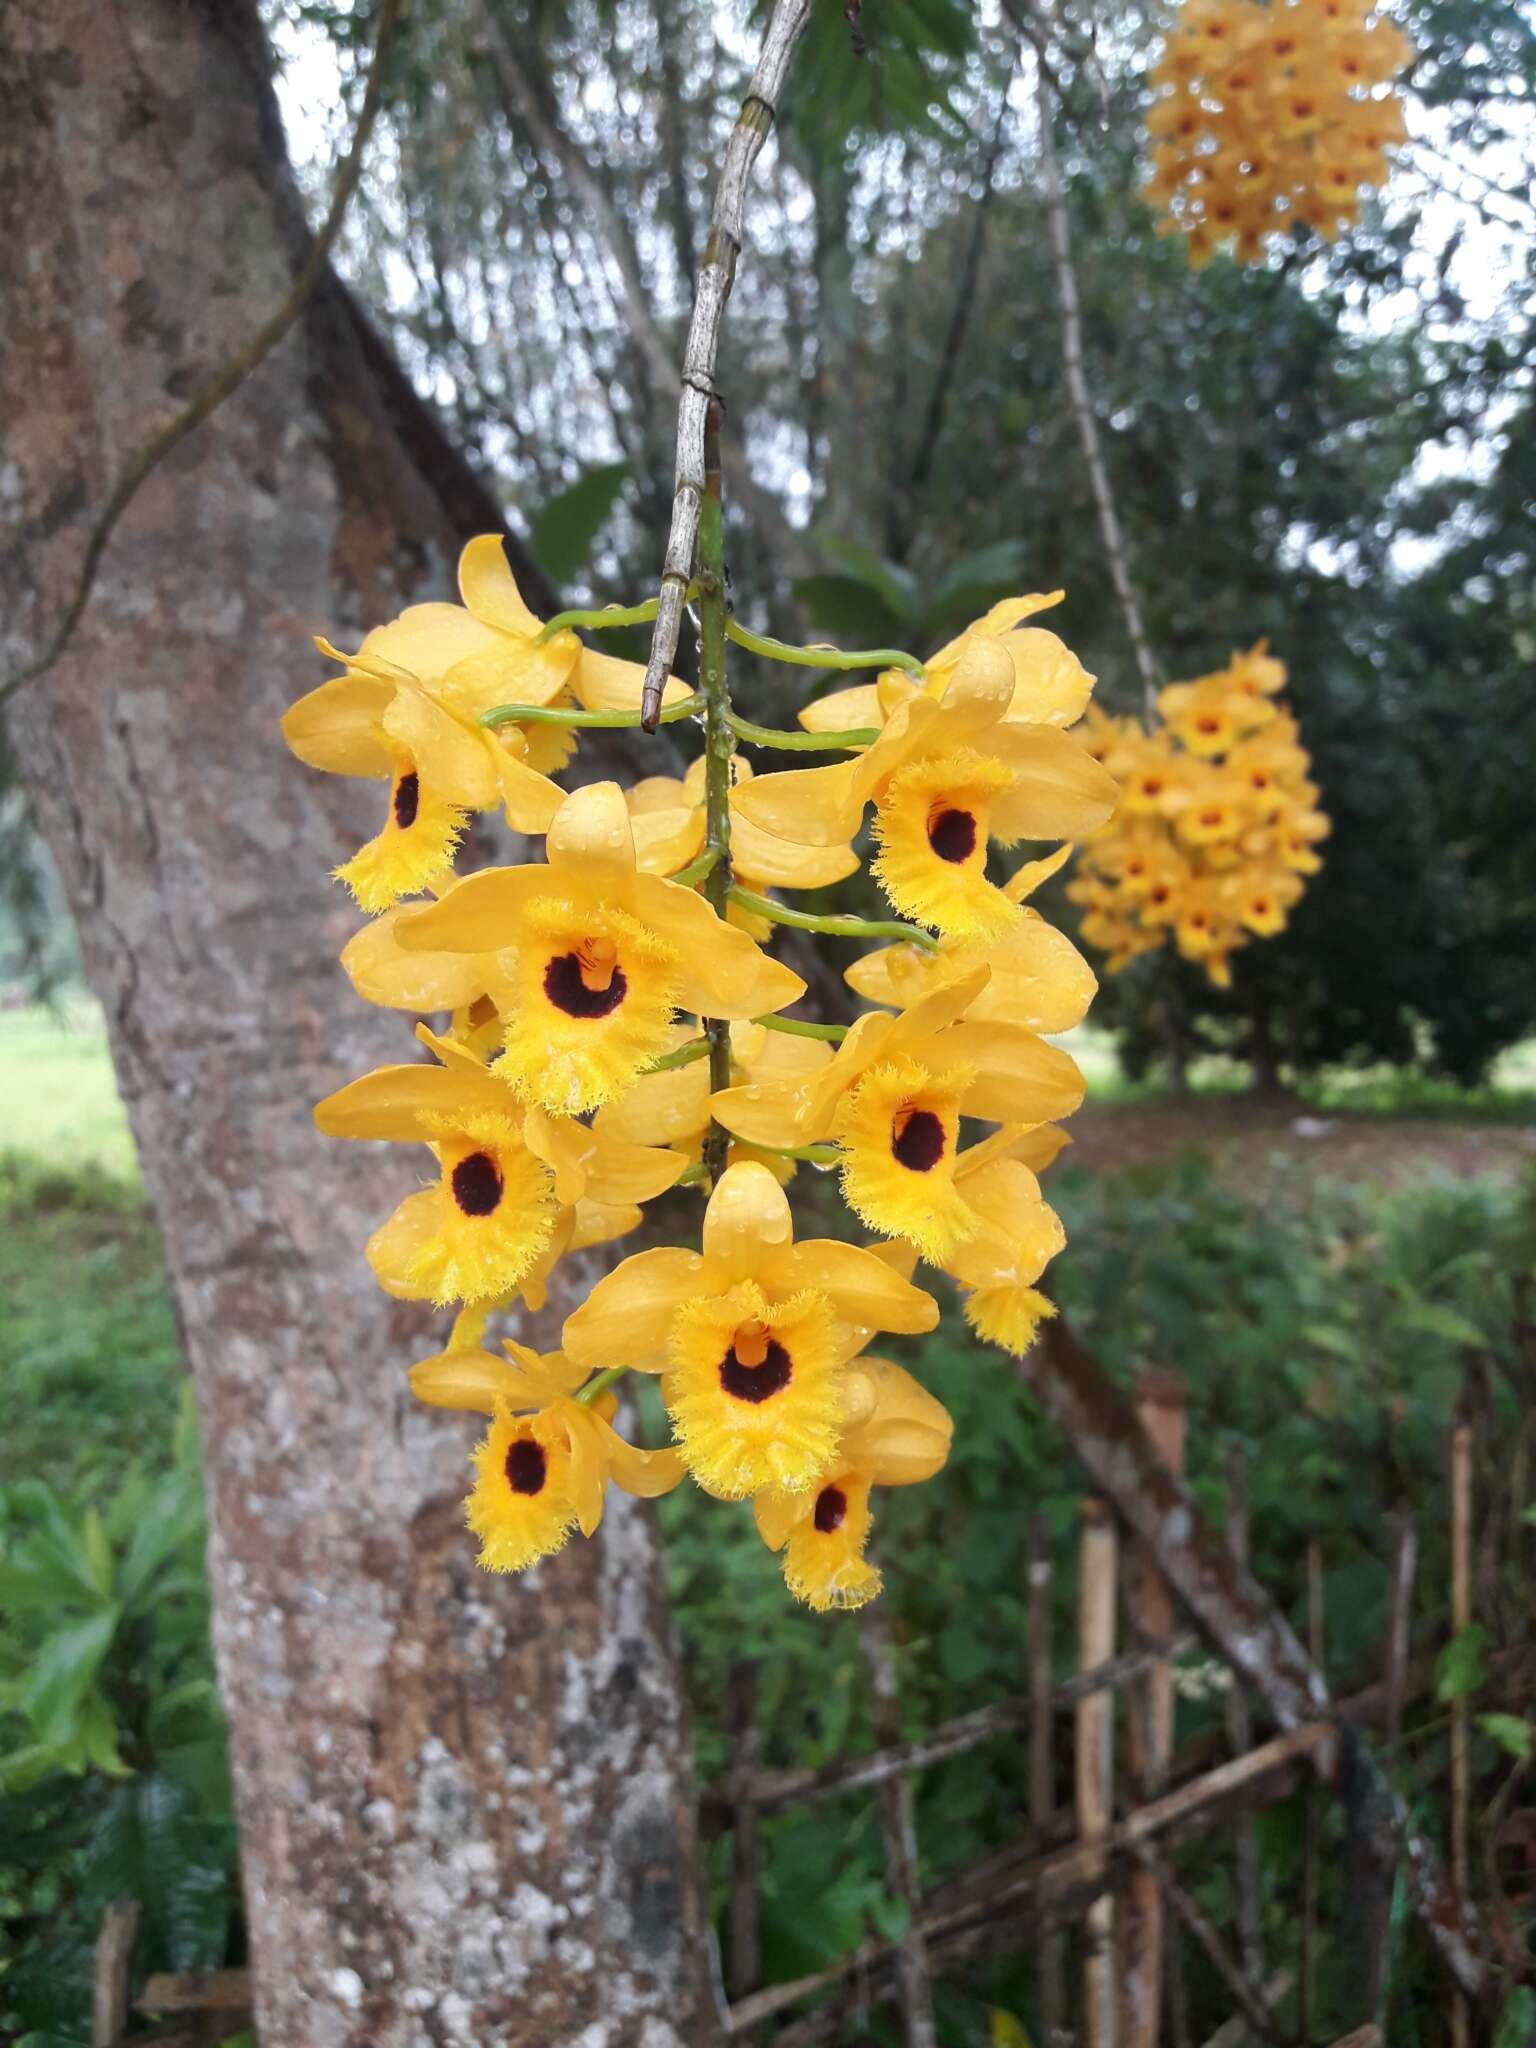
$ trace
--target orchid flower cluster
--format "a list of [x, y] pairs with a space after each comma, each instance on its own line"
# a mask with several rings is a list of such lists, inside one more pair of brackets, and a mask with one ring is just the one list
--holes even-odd
[[[704, 724], [704, 756], [683, 774], [561, 788], [582, 728], [638, 726], [642, 671], [589, 647], [579, 632], [654, 617], [655, 605], [534, 618], [494, 536], [471, 542], [460, 562], [461, 605], [418, 604], [336, 659], [344, 671], [293, 705], [283, 724], [289, 746], [314, 769], [377, 780], [387, 791], [379, 833], [335, 871], [371, 917], [341, 955], [360, 997], [423, 1017], [414, 1034], [428, 1057], [382, 1068], [343, 1087], [315, 1110], [323, 1133], [423, 1147], [432, 1177], [379, 1225], [366, 1256], [389, 1295], [458, 1309], [446, 1347], [410, 1372], [421, 1401], [487, 1416], [466, 1515], [491, 1571], [520, 1570], [599, 1525], [607, 1483], [650, 1497], [689, 1478], [717, 1499], [747, 1499], [793, 1593], [819, 1610], [867, 1601], [880, 1579], [866, 1555], [872, 1489], [928, 1479], [946, 1460], [953, 1425], [942, 1406], [871, 1341], [933, 1329], [939, 1305], [913, 1278], [920, 1259], [950, 1275], [979, 1334], [1020, 1352], [1048, 1305], [1035, 1285], [1064, 1236], [1037, 1183], [1083, 1090], [1074, 1061], [1047, 1040], [1085, 1015], [1096, 981], [1075, 948], [1026, 904], [1070, 847], [989, 879], [988, 845], [1074, 837], [1102, 826], [1116, 802], [1112, 777], [1074, 734], [1094, 681], [1054, 634], [1024, 622], [1053, 597], [1004, 602], [931, 657], [790, 649], [729, 624], [730, 637], [771, 657], [880, 672], [805, 709], [800, 731], [773, 733], [737, 718], [722, 689], [666, 681], [662, 721]], [[552, 1354], [489, 1336], [492, 1317], [542, 1307], [559, 1262], [639, 1229], [648, 1203], [690, 1186], [707, 1196], [695, 1242], [650, 1243], [601, 1277], [569, 1315]], [[788, 1015], [807, 986], [769, 947], [782, 928], [890, 941], [860, 955], [846, 979], [868, 1006], [849, 1027]], [[836, 1172], [873, 1244], [796, 1237], [786, 1188], [806, 1164]], [[871, 813], [874, 875], [903, 922], [797, 912], [781, 895], [852, 876]], [[471, 815], [495, 809], [516, 834], [543, 836], [544, 859], [453, 874]], [[674, 1442], [645, 1450], [617, 1431], [615, 1382], [630, 1371], [657, 1375]], [[739, 744], [840, 754], [835, 764], [753, 775]], [[991, 1129], [962, 1147], [963, 1119]]]
[[1277, 701], [1287, 673], [1262, 641], [1215, 673], [1164, 688], [1157, 699], [1162, 722], [1147, 731], [1136, 721], [1090, 712], [1091, 746], [1120, 784], [1120, 805], [1113, 822], [1090, 838], [1066, 894], [1083, 909], [1081, 936], [1107, 954], [1110, 973], [1172, 940], [1181, 956], [1202, 966], [1215, 986], [1231, 985], [1230, 955], [1251, 939], [1277, 935], [1322, 861], [1316, 847], [1331, 830], [1294, 717]]
[[1386, 182], [1389, 152], [1408, 139], [1403, 110], [1393, 84], [1410, 55], [1406, 37], [1367, 0], [1184, 0], [1152, 78], [1159, 92], [1146, 117], [1154, 167], [1142, 195], [1162, 212], [1161, 232], [1185, 234], [1191, 262], [1202, 266], [1221, 246], [1230, 246], [1238, 262], [1258, 262], [1267, 239], [1302, 223], [1329, 241], [1356, 218], [1361, 189]]

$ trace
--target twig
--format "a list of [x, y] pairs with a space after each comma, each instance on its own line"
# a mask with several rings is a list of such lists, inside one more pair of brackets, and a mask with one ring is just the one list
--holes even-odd
[[[1054, 1777], [1051, 1626], [1054, 1567], [1043, 1515], [1035, 1514], [1030, 1521], [1027, 1573], [1029, 1689], [1029, 1816], [1035, 1847], [1043, 1850], [1054, 1811]], [[1036, 1977], [1042, 2032], [1047, 2048], [1054, 2048], [1065, 2018], [1061, 1937], [1054, 1931], [1041, 1931], [1036, 1943]]]
[[[898, 1938], [897, 1985], [906, 2048], [936, 2048], [936, 2033], [928, 1968], [919, 1921], [921, 1901], [917, 1862], [914, 1789], [909, 1774], [899, 1774], [882, 1785], [880, 1793], [882, 1840], [887, 1892], [906, 1909], [906, 1921]], [[864, 1619], [859, 1635], [871, 1682], [872, 1719], [877, 1740], [890, 1745], [900, 1736], [900, 1708], [894, 1649], [885, 1612], [877, 1606]]]
[[1157, 671], [1130, 573], [1126, 548], [1104, 460], [1085, 367], [1080, 303], [1063, 188], [1053, 135], [1054, 105], [1048, 77], [1043, 67], [1036, 73], [1043, 191], [1061, 315], [1064, 365], [1069, 400], [1090, 482], [1102, 544], [1141, 683], [1147, 716], [1150, 721], [1156, 710]]
[[[1234, 1824], [1237, 1929], [1243, 1967], [1252, 1981], [1261, 1982], [1264, 1972], [1257, 1849], [1252, 1816], [1240, 1813]], [[1241, 1444], [1233, 1443], [1227, 1461], [1226, 1533], [1233, 1555], [1244, 1568], [1249, 1562], [1248, 1460]], [[1230, 1688], [1227, 1703], [1228, 1733], [1234, 1754], [1244, 1754], [1253, 1739], [1249, 1696], [1240, 1681]]]
[[[720, 460], [722, 411], [718, 398], [711, 396], [706, 407], [704, 426], [704, 498], [698, 538], [699, 595], [698, 600], [700, 686], [705, 705], [705, 780], [706, 850], [717, 856], [704, 882], [704, 892], [719, 918], [725, 918], [732, 892], [730, 799], [735, 743], [732, 727], [727, 671], [727, 596], [723, 544], [723, 504]], [[727, 1020], [706, 1017], [701, 1020], [708, 1042], [711, 1094], [731, 1086], [731, 1039]], [[702, 1159], [712, 1186], [718, 1184], [728, 1161], [729, 1137], [712, 1115], [703, 1140]]]
[[[1472, 1427], [1462, 1420], [1452, 1430], [1450, 1453], [1452, 1596], [1452, 1629], [1457, 1637], [1472, 1626], [1471, 1524], [1472, 1504]], [[1464, 1691], [1453, 1700], [1450, 1745], [1450, 1849], [1452, 1880], [1461, 1899], [1467, 1899], [1469, 1880], [1467, 1821], [1470, 1800], [1469, 1707]], [[1466, 2048], [1470, 2037], [1470, 2013], [1467, 1999], [1459, 1986], [1452, 1993], [1452, 2048]]]
[[1285, 2048], [1285, 2036], [1280, 2033], [1265, 2000], [1262, 1987], [1256, 1986], [1235, 1961], [1200, 1907], [1178, 1882], [1162, 1855], [1148, 1843], [1131, 1844], [1131, 1853], [1159, 1879], [1163, 1892], [1238, 2002], [1249, 2024], [1260, 2036]]
[[[1319, 1865], [1321, 1817], [1317, 1786], [1309, 1785], [1305, 1798], [1302, 1887], [1302, 1924], [1300, 1934], [1298, 2024], [1301, 2041], [1309, 2047], [1313, 2038], [1314, 1961], [1318, 1913]], [[1321, 1552], [1315, 1538], [1306, 1547], [1307, 1642], [1309, 1654], [1315, 1666], [1321, 1668], [1324, 1655], [1324, 1623]]]
[[[1102, 1500], [1088, 1495], [1081, 1504], [1078, 1622], [1079, 1665], [1089, 1669], [1113, 1654], [1117, 1603], [1118, 1532], [1112, 1511]], [[1114, 1801], [1114, 1694], [1097, 1691], [1077, 1705], [1075, 1736], [1075, 1779], [1078, 1838], [1086, 1849], [1099, 1845], [1110, 1833]], [[1089, 2048], [1115, 2048], [1118, 2017], [1114, 1895], [1107, 1889], [1090, 1904], [1085, 1920], [1083, 1951], [1085, 2035]]]
[[103, 552], [116, 525], [146, 479], [173, 449], [213, 414], [287, 334], [322, 275], [357, 186], [367, 145], [382, 102], [385, 61], [405, 0], [380, 0], [378, 32], [363, 99], [350, 145], [336, 176], [328, 212], [290, 289], [272, 315], [238, 351], [196, 391], [185, 407], [132, 455], [92, 524], [74, 591], [57, 628], [38, 656], [0, 682], [0, 704], [51, 669], [65, 650], [89, 600]]
[[664, 685], [676, 651], [686, 589], [693, 574], [705, 485], [705, 425], [707, 408], [715, 397], [715, 374], [722, 323], [744, 235], [745, 192], [752, 166], [769, 132], [794, 49], [810, 18], [810, 0], [775, 0], [758, 61], [727, 146], [697, 284], [682, 368], [673, 512], [660, 585], [658, 612], [642, 698], [644, 730], [653, 731], [659, 716]]
[[759, 1735], [756, 1718], [757, 1674], [755, 1665], [745, 1662], [733, 1666], [729, 1679], [731, 1784], [733, 1796], [729, 1915], [729, 1986], [731, 1995], [739, 1999], [755, 1988], [761, 1972], [758, 1915], [758, 1812], [747, 1793], [757, 1766]]

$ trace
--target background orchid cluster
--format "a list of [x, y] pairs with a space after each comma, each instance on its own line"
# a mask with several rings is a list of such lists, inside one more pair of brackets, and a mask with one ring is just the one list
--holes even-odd
[[1159, 93], [1146, 118], [1153, 165], [1143, 196], [1162, 211], [1165, 232], [1185, 234], [1191, 261], [1202, 265], [1219, 247], [1230, 246], [1239, 262], [1259, 261], [1266, 238], [1302, 224], [1329, 241], [1356, 219], [1361, 189], [1386, 182], [1389, 151], [1408, 139], [1402, 106], [1393, 84], [1410, 55], [1406, 37], [1367, 0], [1185, 0], [1151, 78]]
[[1108, 970], [1117, 973], [1136, 957], [1173, 941], [1182, 957], [1203, 965], [1213, 984], [1231, 985], [1230, 955], [1252, 938], [1276, 935], [1322, 862], [1317, 845], [1330, 831], [1295, 718], [1277, 701], [1287, 673], [1262, 641], [1217, 672], [1163, 689], [1157, 699], [1163, 722], [1150, 729], [1091, 711], [1092, 746], [1122, 787], [1115, 820], [1090, 838], [1067, 894], [1083, 908], [1082, 936], [1109, 955]]
[[[827, 750], [832, 764], [757, 775], [734, 753], [717, 816], [703, 759], [682, 774], [560, 788], [581, 725], [636, 725], [642, 672], [585, 645], [571, 621], [601, 626], [628, 614], [532, 617], [494, 536], [470, 543], [460, 562], [461, 605], [420, 604], [369, 634], [340, 674], [296, 703], [283, 723], [289, 746], [313, 768], [380, 781], [387, 791], [379, 833], [335, 871], [374, 918], [346, 945], [341, 963], [365, 1000], [447, 1021], [414, 1027], [427, 1056], [355, 1079], [315, 1111], [326, 1134], [424, 1147], [432, 1174], [371, 1236], [366, 1256], [390, 1295], [458, 1308], [448, 1346], [411, 1370], [419, 1399], [489, 1416], [466, 1512], [489, 1569], [519, 1570], [599, 1525], [607, 1483], [654, 1496], [688, 1476], [718, 1499], [748, 1499], [794, 1593], [818, 1609], [862, 1604], [880, 1585], [866, 1556], [871, 1488], [927, 1479], [947, 1457], [951, 1419], [903, 1368], [868, 1351], [876, 1336], [932, 1329], [939, 1306], [913, 1278], [920, 1260], [950, 1276], [976, 1332], [1017, 1353], [1049, 1306], [1035, 1286], [1064, 1236], [1037, 1183], [1083, 1090], [1074, 1061], [1047, 1039], [1083, 1019], [1096, 985], [1087, 964], [1026, 901], [1071, 848], [988, 875], [989, 848], [1091, 834], [1112, 815], [1115, 781], [1075, 734], [1094, 682], [1056, 635], [1025, 621], [1055, 598], [1004, 601], [941, 650], [810, 703], [793, 735], [728, 722], [755, 745]], [[548, 1354], [486, 1335], [494, 1313], [541, 1308], [558, 1262], [639, 1228], [646, 1204], [690, 1184], [708, 1194], [697, 1243], [649, 1243], [595, 1283]], [[806, 983], [768, 949], [781, 925], [892, 941], [861, 955], [846, 980], [869, 1005], [849, 1027], [787, 1016]], [[868, 818], [874, 876], [903, 922], [797, 914], [777, 894], [850, 876]], [[796, 1238], [786, 1188], [805, 1164], [838, 1171], [848, 1204], [875, 1242]], [[453, 863], [473, 813], [497, 809], [517, 834], [544, 836], [544, 859], [454, 876]], [[616, 1432], [614, 1381], [631, 1369], [658, 1376], [674, 1443], [643, 1450]], [[704, 701], [669, 678], [662, 716], [673, 726], [700, 714]], [[734, 742], [717, 704], [706, 721], [706, 747]], [[636, 761], [658, 743], [633, 735]]]

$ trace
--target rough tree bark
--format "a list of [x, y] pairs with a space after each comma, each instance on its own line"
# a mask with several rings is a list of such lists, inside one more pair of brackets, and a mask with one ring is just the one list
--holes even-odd
[[[402, 1367], [437, 1339], [430, 1319], [379, 1294], [361, 1259], [363, 1237], [413, 1181], [414, 1164], [318, 1141], [307, 1109], [324, 1091], [409, 1045], [403, 1020], [358, 1005], [334, 961], [352, 920], [326, 870], [371, 831], [378, 791], [302, 771], [278, 743], [278, 713], [316, 674], [306, 635], [327, 626], [344, 638], [416, 597], [446, 594], [456, 543], [493, 512], [332, 280], [269, 363], [146, 486], [116, 534], [83, 624], [60, 666], [15, 701], [13, 732], [73, 906], [164, 1238], [205, 1432], [217, 1657], [231, 1726], [262, 2039], [285, 2048], [443, 2044], [672, 2048], [715, 2038], [694, 1862], [687, 1743], [653, 1541], [642, 1511], [616, 1501], [598, 1542], [575, 1545], [523, 1584], [478, 1575], [461, 1517], [467, 1430], [409, 1404]], [[34, 651], [65, 604], [89, 513], [129, 452], [283, 295], [305, 242], [251, 0], [12, 0], [0, 13], [0, 516], [4, 670]]]

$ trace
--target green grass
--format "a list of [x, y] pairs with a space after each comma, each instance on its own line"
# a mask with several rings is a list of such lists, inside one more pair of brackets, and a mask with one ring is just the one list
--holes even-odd
[[37, 1006], [0, 1013], [0, 1131], [7, 1147], [19, 1153], [71, 1167], [96, 1167], [127, 1179], [137, 1175], [133, 1143], [111, 1065], [100, 1009], [84, 998], [74, 998], [57, 1012]]

